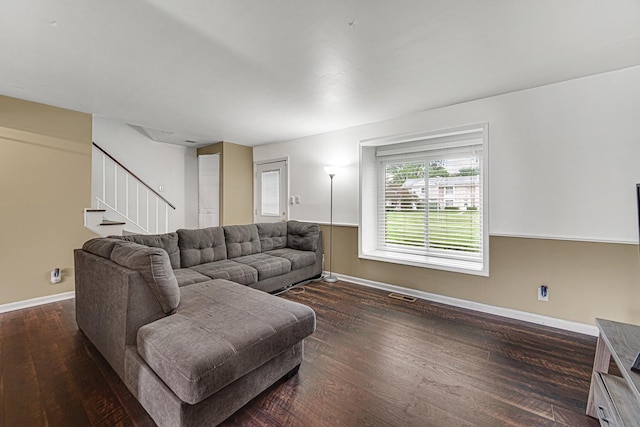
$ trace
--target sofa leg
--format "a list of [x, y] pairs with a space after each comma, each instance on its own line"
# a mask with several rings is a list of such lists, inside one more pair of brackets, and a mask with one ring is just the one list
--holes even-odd
[[285, 373], [284, 379], [287, 380], [288, 380], [297, 374], [300, 368], [300, 364], [299, 364], [296, 366], [286, 374]]

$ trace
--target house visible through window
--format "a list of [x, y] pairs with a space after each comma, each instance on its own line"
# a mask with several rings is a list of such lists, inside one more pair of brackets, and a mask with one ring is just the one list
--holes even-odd
[[486, 125], [407, 140], [391, 141], [369, 141], [361, 144], [362, 172], [360, 256], [364, 258], [488, 275], [486, 204], [486, 159], [483, 154], [486, 143]]

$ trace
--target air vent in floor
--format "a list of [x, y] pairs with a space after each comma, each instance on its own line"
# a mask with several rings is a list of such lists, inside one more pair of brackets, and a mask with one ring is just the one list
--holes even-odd
[[409, 302], [414, 302], [418, 299], [415, 297], [413, 297], [396, 293], [390, 293], [388, 296], [388, 297], [404, 301]]

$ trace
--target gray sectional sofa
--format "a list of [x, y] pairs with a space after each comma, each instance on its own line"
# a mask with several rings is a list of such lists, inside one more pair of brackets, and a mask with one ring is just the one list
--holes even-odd
[[255, 224], [188, 230], [159, 235], [134, 235], [92, 239], [75, 251], [76, 299], [76, 317], [78, 326], [102, 354], [158, 425], [165, 426], [217, 425], [282, 377], [290, 377], [296, 373], [303, 356], [303, 339], [315, 330], [315, 313], [309, 307], [274, 296], [268, 293], [305, 280], [320, 277], [322, 270], [322, 236], [317, 224], [289, 221], [285, 223]]

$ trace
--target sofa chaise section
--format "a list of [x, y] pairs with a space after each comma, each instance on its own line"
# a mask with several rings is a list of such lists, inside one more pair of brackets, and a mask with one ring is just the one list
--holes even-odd
[[308, 307], [279, 298], [274, 298], [260, 291], [240, 286], [228, 281], [219, 279], [183, 288], [183, 303], [174, 314], [139, 328], [137, 336], [137, 352], [170, 389], [183, 401], [189, 404], [196, 404], [300, 342], [315, 329], [315, 315]]
[[315, 314], [310, 308], [225, 280], [217, 279], [182, 288], [181, 304], [175, 313], [139, 328], [135, 345], [126, 346], [124, 382], [160, 426], [217, 425], [283, 376], [290, 376], [296, 372], [303, 359], [303, 339], [315, 330]]

